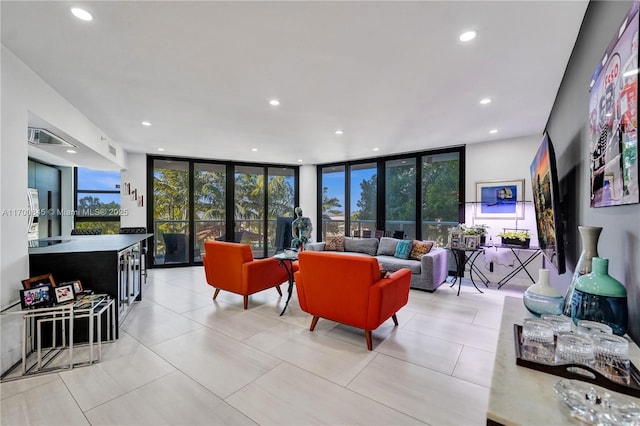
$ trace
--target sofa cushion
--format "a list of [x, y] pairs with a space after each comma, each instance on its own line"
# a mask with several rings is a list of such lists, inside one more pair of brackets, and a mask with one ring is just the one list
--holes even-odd
[[344, 236], [338, 236], [334, 237], [331, 237], [326, 239], [324, 250], [325, 251], [341, 251], [341, 252], [345, 250], [345, 240]]
[[397, 243], [394, 255], [394, 257], [401, 259], [408, 259], [411, 251], [412, 245], [412, 241], [410, 240], [401, 240]]
[[400, 240], [388, 237], [381, 237], [378, 247], [377, 255], [382, 255], [393, 256], [395, 252], [397, 244]]
[[381, 255], [382, 256], [377, 256], [378, 261], [381, 267], [385, 270], [392, 272], [396, 271], [403, 268], [409, 268], [412, 272], [412, 274], [419, 275], [421, 274], [421, 262], [409, 259], [407, 260], [396, 258], [398, 257]]
[[420, 260], [423, 255], [429, 253], [434, 244], [434, 241], [422, 241], [414, 240], [412, 244], [412, 248], [409, 257], [411, 259]]
[[347, 237], [344, 241], [344, 251], [351, 252], [364, 253], [372, 256], [376, 255], [378, 247], [378, 240], [375, 238], [351, 238]]

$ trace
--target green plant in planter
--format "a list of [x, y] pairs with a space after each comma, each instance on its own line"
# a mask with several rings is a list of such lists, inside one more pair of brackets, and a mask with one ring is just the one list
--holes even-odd
[[485, 224], [477, 224], [469, 227], [465, 227], [464, 225], [460, 225], [461, 231], [462, 231], [464, 235], [471, 235], [486, 236], [489, 226]]
[[516, 240], [516, 239], [522, 242], [525, 242], [529, 237], [530, 239], [530, 235], [528, 230], [504, 230], [497, 234], [497, 236], [507, 239]]

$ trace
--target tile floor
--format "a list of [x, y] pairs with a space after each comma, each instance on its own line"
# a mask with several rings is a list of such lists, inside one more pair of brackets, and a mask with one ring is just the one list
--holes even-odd
[[508, 285], [497, 291], [494, 286], [480, 295], [465, 279], [460, 296], [445, 283], [434, 293], [411, 290], [409, 302], [397, 315], [400, 325], [396, 329], [390, 319], [373, 333], [373, 351], [367, 351], [363, 331], [321, 319], [313, 333], [308, 331], [310, 316], [300, 310], [295, 294], [284, 317], [278, 316], [285, 302], [273, 289], [251, 296], [248, 311], [242, 310], [242, 297], [224, 291], [212, 302], [213, 289], [206, 284], [202, 267], [150, 270], [148, 282], [143, 286], [143, 300], [135, 306], [122, 325], [120, 340], [104, 346], [102, 362], [91, 366], [1, 383], [1, 425], [43, 424], [50, 425], [144, 425], [247, 424], [278, 425], [390, 425], [413, 424], [444, 425], [484, 425], [504, 295], [521, 297], [525, 288]]

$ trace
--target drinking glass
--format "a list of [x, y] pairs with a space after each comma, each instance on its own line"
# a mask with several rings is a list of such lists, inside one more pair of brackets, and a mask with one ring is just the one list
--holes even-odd
[[557, 345], [556, 352], [559, 362], [566, 363], [573, 363], [593, 366], [595, 360], [594, 341], [589, 335], [563, 332], [558, 334], [557, 339]]
[[548, 363], [553, 363], [554, 357], [554, 331], [549, 322], [536, 318], [525, 318], [523, 324], [523, 328], [522, 335], [523, 339], [522, 346], [524, 358], [534, 361]]
[[598, 322], [585, 320], [579, 320], [577, 324], [576, 330], [578, 333], [591, 335], [604, 334], [612, 334], [612, 328], [606, 324]]
[[570, 318], [564, 315], [543, 314], [541, 317], [543, 321], [549, 322], [554, 330], [555, 335], [561, 332], [572, 332], [572, 322]]
[[611, 380], [617, 382], [625, 384], [630, 384], [629, 342], [623, 337], [612, 334], [601, 334], [594, 337], [595, 345], [595, 368], [601, 373]]

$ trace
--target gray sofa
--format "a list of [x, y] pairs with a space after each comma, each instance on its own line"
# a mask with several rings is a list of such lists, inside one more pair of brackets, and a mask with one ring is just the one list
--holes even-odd
[[[344, 252], [331, 252], [360, 256], [375, 256], [382, 268], [392, 272], [402, 268], [408, 268], [412, 271], [411, 288], [423, 290], [432, 292], [446, 280], [448, 273], [448, 253], [446, 249], [434, 247], [419, 260], [397, 258], [393, 256], [398, 239], [382, 237], [379, 242], [377, 238], [352, 238], [346, 237], [344, 243]], [[307, 243], [306, 250], [324, 251], [325, 242]]]

